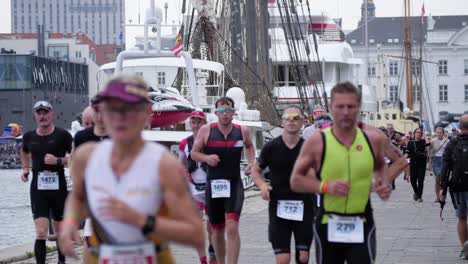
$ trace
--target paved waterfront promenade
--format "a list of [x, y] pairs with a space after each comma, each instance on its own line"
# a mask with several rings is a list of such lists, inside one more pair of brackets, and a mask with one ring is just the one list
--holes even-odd
[[[389, 202], [381, 202], [376, 196], [372, 197], [377, 227], [377, 263], [387, 264], [392, 263], [451, 263], [468, 263], [458, 259], [459, 251], [458, 240], [456, 234], [456, 221], [453, 208], [450, 202], [446, 205], [444, 212], [445, 219], [442, 223], [439, 218], [439, 204], [433, 202], [435, 197], [433, 189], [434, 185], [434, 178], [427, 175], [425, 189], [423, 197], [424, 203], [417, 203], [412, 200], [412, 192], [410, 184], [405, 182], [400, 177], [397, 181], [397, 188], [393, 193]], [[255, 264], [260, 263], [274, 263], [271, 247], [267, 239], [267, 203], [261, 200], [257, 192], [249, 191], [247, 195], [253, 195], [245, 201], [241, 223], [241, 253], [239, 263]], [[197, 257], [194, 250], [174, 245], [172, 247], [178, 263], [197, 263]], [[56, 254], [51, 253], [48, 258], [50, 263], [56, 263]], [[34, 263], [33, 259], [14, 263]], [[81, 263], [81, 261], [67, 260], [67, 263]], [[5, 258], [0, 250], [0, 260]], [[33, 251], [31, 245], [29, 251]], [[314, 257], [311, 263], [315, 263]], [[20, 253], [24, 253], [25, 249]]]

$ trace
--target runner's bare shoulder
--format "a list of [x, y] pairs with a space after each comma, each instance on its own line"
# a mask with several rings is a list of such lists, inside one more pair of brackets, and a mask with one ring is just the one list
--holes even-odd
[[77, 165], [85, 165], [90, 157], [92, 152], [93, 152], [97, 145], [97, 142], [87, 142], [82, 144], [77, 148], [76, 148], [72, 155], [72, 164]]

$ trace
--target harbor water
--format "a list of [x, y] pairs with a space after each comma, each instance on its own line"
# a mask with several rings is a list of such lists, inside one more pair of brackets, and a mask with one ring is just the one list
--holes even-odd
[[0, 202], [0, 249], [34, 242], [35, 233], [31, 210], [29, 192], [30, 184], [30, 180], [26, 183], [22, 182], [20, 179], [21, 170], [14, 169], [16, 170], [0, 170], [0, 193], [1, 197]]

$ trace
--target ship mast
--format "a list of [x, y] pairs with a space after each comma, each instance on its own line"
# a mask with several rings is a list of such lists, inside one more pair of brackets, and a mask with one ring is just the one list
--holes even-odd
[[411, 110], [413, 110], [413, 99], [412, 66], [412, 46], [411, 23], [411, 0], [404, 0], [405, 24], [405, 53], [404, 60], [406, 72], [406, 106]]

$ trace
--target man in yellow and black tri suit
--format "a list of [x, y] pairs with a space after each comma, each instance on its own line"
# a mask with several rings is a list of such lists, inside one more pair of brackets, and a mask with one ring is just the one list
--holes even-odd
[[291, 178], [291, 190], [298, 192], [320, 193], [320, 206], [314, 226], [314, 236], [316, 240], [316, 259], [318, 264], [336, 264], [373, 263], [375, 259], [376, 246], [375, 239], [375, 228], [370, 199], [370, 193], [373, 189], [383, 200], [387, 200], [391, 193], [385, 169], [384, 154], [386, 139], [382, 134], [374, 130], [362, 130], [358, 125], [357, 118], [361, 104], [361, 93], [352, 83], [338, 83], [332, 90], [330, 108], [334, 121], [331, 127], [313, 134], [304, 144], [295, 165]]

